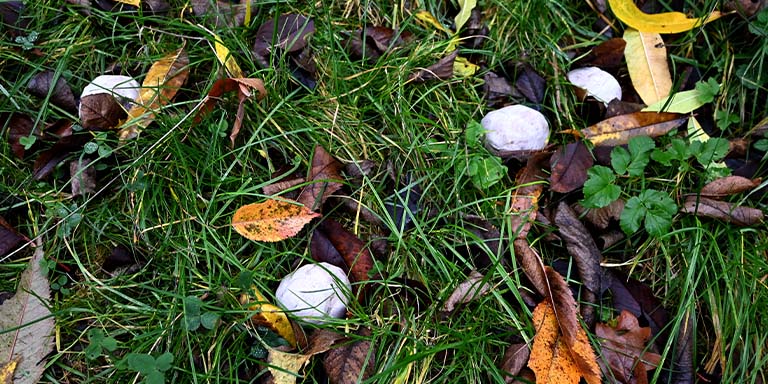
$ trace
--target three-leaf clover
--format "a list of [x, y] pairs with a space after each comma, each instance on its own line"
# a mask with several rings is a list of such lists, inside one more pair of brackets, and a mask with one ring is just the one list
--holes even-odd
[[102, 355], [103, 350], [110, 352], [116, 351], [117, 346], [117, 342], [114, 338], [106, 336], [100, 329], [93, 328], [88, 331], [87, 336], [90, 344], [84, 350], [87, 359], [92, 360], [97, 358]]
[[148, 354], [130, 353], [126, 356], [126, 360], [130, 369], [139, 372], [145, 376], [144, 383], [149, 384], [164, 384], [165, 380], [165, 372], [171, 369], [174, 357], [170, 352], [166, 352], [155, 358]]
[[186, 328], [190, 331], [196, 331], [201, 325], [206, 329], [210, 330], [214, 328], [219, 318], [218, 314], [208, 311], [202, 313], [202, 301], [200, 298], [193, 296], [187, 296], [184, 300], [184, 308]]

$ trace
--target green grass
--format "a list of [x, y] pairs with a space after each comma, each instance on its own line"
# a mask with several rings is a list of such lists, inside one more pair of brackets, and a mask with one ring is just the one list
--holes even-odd
[[[42, 1], [27, 9], [35, 14], [27, 30], [41, 35], [35, 45], [44, 55], [25, 50], [5, 32], [0, 50], [0, 85], [12, 96], [0, 98], [0, 112], [22, 112], [41, 122], [78, 118], [25, 92], [30, 77], [47, 69], [64, 76], [75, 92], [117, 63], [127, 73], [140, 78], [156, 59], [184, 45], [190, 57], [190, 78], [175, 100], [138, 139], [121, 143], [113, 132], [97, 140], [114, 151], [112, 155], [97, 160], [99, 193], [85, 197], [71, 197], [66, 163], [42, 182], [32, 179], [33, 151], [22, 161], [14, 158], [5, 139], [0, 145], [0, 213], [29, 238], [41, 236], [48, 257], [60, 264], [50, 275], [51, 281], [67, 275], [67, 293], [55, 290], [51, 306], [56, 318], [56, 349], [43, 380], [58, 383], [119, 383], [133, 381], [138, 373], [127, 366], [127, 353], [174, 354], [173, 368], [164, 374], [168, 382], [256, 382], [264, 365], [261, 347], [237, 298], [242, 289], [237, 276], [250, 272], [257, 287], [270, 298], [281, 278], [309, 257], [309, 229], [282, 243], [259, 243], [246, 240], [228, 226], [238, 206], [263, 200], [262, 187], [273, 182], [273, 173], [287, 166], [303, 174], [316, 144], [344, 163], [370, 159], [378, 165], [360, 185], [347, 185], [349, 196], [380, 216], [384, 227], [373, 225], [340, 208], [326, 211], [366, 242], [385, 238], [390, 255], [376, 263], [385, 278], [373, 284], [373, 301], [350, 305], [350, 318], [333, 323], [339, 330], [371, 327], [376, 374], [367, 382], [504, 382], [498, 367], [507, 346], [516, 340], [530, 342], [535, 334], [529, 309], [518, 290], [527, 291], [510, 249], [499, 254], [483, 246], [462, 216], [483, 215], [509, 238], [509, 196], [516, 188], [514, 174], [484, 192], [475, 188], [466, 170], [467, 156], [464, 127], [488, 111], [480, 89], [482, 76], [418, 84], [407, 83], [408, 74], [441, 58], [448, 43], [445, 35], [417, 23], [401, 3], [336, 0], [314, 8], [298, 2], [259, 4], [252, 26], [215, 30], [248, 76], [265, 79], [268, 94], [264, 102], [247, 101], [245, 124], [236, 145], [231, 148], [228, 139], [237, 99], [228, 97], [198, 124], [189, 112], [222, 74], [208, 33], [194, 19], [189, 8], [180, 19], [181, 2], [173, 2], [170, 17], [103, 12], [94, 8], [88, 18], [60, 2]], [[606, 261], [648, 284], [672, 315], [668, 332], [677, 334], [687, 314], [696, 317], [694, 366], [699, 370], [711, 359], [722, 365], [722, 382], [757, 382], [766, 378], [766, 353], [768, 244], [764, 225], [742, 229], [725, 223], [678, 215], [670, 233], [656, 240], [639, 233], [605, 251]], [[526, 60], [548, 81], [542, 108], [556, 131], [585, 125], [580, 106], [564, 77], [572, 61], [560, 47], [587, 47], [601, 40], [590, 28], [595, 16], [583, 2], [529, 1], [490, 1], [482, 3], [491, 34], [482, 49], [461, 51], [482, 58], [487, 68], [497, 70], [507, 61]], [[714, 109], [738, 115], [740, 122], [724, 128], [724, 138], [741, 137], [766, 114], [765, 63], [768, 49], [756, 40], [742, 39], [750, 22], [735, 16], [709, 25], [701, 32], [679, 35], [669, 43], [673, 66], [694, 63], [704, 78], [713, 77], [725, 85]], [[250, 57], [252, 38], [259, 25], [273, 15], [289, 12], [313, 16], [317, 30], [311, 40], [318, 67], [316, 90], [298, 87], [286, 69], [261, 69]], [[394, 26], [414, 33], [418, 39], [372, 63], [351, 60], [344, 48], [343, 33], [366, 25]], [[494, 262], [484, 273], [493, 291], [446, 318], [439, 310], [454, 288], [475, 267], [479, 252], [490, 254]], [[423, 196], [411, 228], [401, 228], [387, 213], [385, 202], [393, 193], [388, 167], [397, 179], [418, 184]], [[190, 296], [205, 297], [203, 310], [219, 314], [221, 322], [212, 330], [187, 331], [184, 320], [184, 298]], [[113, 277], [100, 269], [105, 258], [119, 244], [143, 259], [140, 269]], [[30, 253], [26, 249], [0, 262], [0, 291], [12, 291]], [[543, 240], [554, 229], [538, 225], [529, 238], [547, 262], [568, 258], [564, 245]], [[89, 329], [99, 329], [119, 342], [116, 350], [91, 361], [85, 357]], [[448, 27], [452, 21], [442, 1], [423, 4]], [[308, 382], [323, 382], [321, 361], [316, 357], [306, 370]], [[667, 361], [675, 361], [678, 345], [671, 336], [661, 352]], [[674, 170], [656, 169], [646, 177], [674, 181]], [[546, 191], [541, 200], [553, 208], [562, 197]], [[746, 204], [765, 209], [765, 200], [754, 196]], [[572, 138], [554, 133], [550, 142], [569, 142]], [[404, 278], [419, 281], [424, 289], [402, 282]], [[657, 381], [669, 372], [658, 370]], [[668, 181], [669, 192], [679, 186]], [[755, 89], [750, 80], [764, 83]], [[11, 127], [2, 127], [3, 139]]]

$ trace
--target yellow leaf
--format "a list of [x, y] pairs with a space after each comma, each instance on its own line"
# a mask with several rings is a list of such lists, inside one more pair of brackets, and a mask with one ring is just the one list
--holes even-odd
[[458, 32], [469, 19], [470, 18], [472, 9], [477, 5], [477, 0], [459, 0], [460, 11], [455, 17], [456, 32]]
[[647, 14], [641, 11], [635, 4], [633, 0], [608, 0], [608, 4], [616, 17], [629, 26], [639, 31], [646, 32], [652, 32], [666, 34], [685, 32], [717, 19], [725, 14], [715, 10], [705, 18], [688, 18], [685, 14], [678, 12], [668, 12], [656, 14]]
[[666, 48], [662, 39], [658, 33], [640, 32], [633, 29], [627, 29], [623, 37], [626, 42], [624, 53], [629, 73], [633, 86], [645, 104], [650, 105], [667, 97], [672, 89], [672, 80], [668, 65]]
[[480, 67], [470, 62], [464, 57], [458, 57], [454, 60], [453, 67], [453, 71], [454, 75], [461, 77], [470, 77], [474, 75]]
[[259, 311], [252, 316], [252, 321], [258, 324], [269, 328], [285, 339], [292, 347], [296, 347], [296, 337], [291, 322], [280, 308], [270, 303], [255, 286], [252, 286], [253, 298], [246, 294], [240, 295], [240, 303], [244, 305], [251, 303], [247, 308], [251, 311]]
[[140, 0], [114, 0], [120, 3], [122, 3], [138, 7], [140, 6]]
[[235, 213], [232, 220], [232, 225], [237, 232], [246, 238], [257, 241], [274, 242], [295, 236], [303, 227], [313, 219], [321, 215], [298, 203], [285, 200], [278, 200], [270, 199], [260, 203], [251, 204], [240, 207]]
[[688, 117], [680, 114], [670, 113], [642, 112], [636, 112], [629, 114], [616, 116], [600, 122], [581, 131], [579, 135], [589, 140], [596, 146], [613, 146], [627, 144], [629, 139], [636, 136], [644, 136], [657, 137], [663, 135], [685, 123]]
[[178, 91], [185, 83], [189, 73], [188, 65], [189, 60], [184, 48], [167, 55], [153, 64], [143, 82], [136, 105], [128, 111], [128, 121], [121, 127], [120, 138], [124, 140], [135, 137], [140, 131], [145, 128], [154, 120], [155, 114], [172, 100]]
[[252, 15], [252, 1], [250, 0], [246, 0], [245, 6], [244, 25], [246, 27], [250, 26]]
[[[214, 44], [216, 56], [220, 63], [224, 65], [230, 78], [245, 78], [241, 69], [234, 58], [231, 54], [229, 49], [225, 46], [219, 37], [215, 33], [213, 34], [214, 40]], [[246, 3], [250, 4], [250, 0]]]
[[296, 354], [283, 352], [275, 349], [270, 348], [268, 356], [268, 369], [272, 376], [274, 384], [295, 384], [297, 378], [301, 377], [298, 373], [311, 356], [302, 354]]
[[449, 35], [453, 35], [452, 31], [444, 27], [430, 12], [425, 10], [426, 11], [420, 11], [415, 14], [415, 16], [418, 20], [431, 26], [436, 29], [444, 32]]
[[0, 384], [13, 384], [13, 380], [15, 371], [17, 366], [21, 359], [20, 356], [9, 361], [4, 363], [0, 368]]

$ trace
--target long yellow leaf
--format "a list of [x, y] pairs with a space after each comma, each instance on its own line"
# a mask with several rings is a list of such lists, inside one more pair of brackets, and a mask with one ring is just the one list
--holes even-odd
[[215, 54], [220, 63], [224, 65], [230, 78], [243, 78], [245, 77], [241, 69], [238, 64], [234, 58], [231, 54], [229, 49], [225, 46], [219, 37], [213, 32], [214, 42]]
[[464, 25], [470, 18], [472, 10], [477, 4], [477, 0], [459, 0], [460, 9], [459, 13], [455, 16], [455, 20], [456, 32], [458, 33]]
[[668, 65], [666, 48], [659, 33], [640, 32], [634, 29], [627, 29], [623, 37], [626, 43], [624, 52], [631, 81], [635, 89], [645, 104], [650, 105], [667, 97], [672, 89], [672, 80]]
[[643, 32], [652, 32], [666, 34], [678, 33], [685, 32], [720, 18], [724, 14], [718, 11], [714, 11], [705, 18], [688, 18], [685, 14], [678, 12], [667, 12], [655, 14], [647, 14], [641, 11], [635, 4], [633, 0], [608, 0], [608, 4], [616, 17], [629, 26]]

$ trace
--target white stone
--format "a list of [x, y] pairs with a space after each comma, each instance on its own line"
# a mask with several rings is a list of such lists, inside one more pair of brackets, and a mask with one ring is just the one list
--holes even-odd
[[276, 297], [281, 306], [293, 315], [305, 321], [317, 324], [327, 323], [328, 317], [341, 318], [345, 316], [348, 299], [351, 289], [350, 282], [342, 269], [328, 263], [322, 262], [321, 263], [305, 265], [284, 277], [276, 291]]
[[104, 93], [111, 94], [119, 101], [121, 102], [126, 109], [130, 109], [130, 105], [138, 98], [141, 87], [137, 81], [130, 77], [119, 75], [102, 75], [97, 77], [82, 90], [81, 99], [87, 96]]
[[521, 105], [512, 105], [490, 112], [481, 120], [481, 124], [485, 131], [485, 147], [494, 152], [503, 154], [508, 152], [529, 151], [540, 150], [546, 146], [550, 132], [548, 123], [543, 114], [531, 108]]
[[612, 99], [617, 99], [621, 100], [622, 96], [622, 91], [619, 82], [610, 74], [596, 67], [586, 67], [584, 68], [575, 69], [567, 73], [567, 80], [575, 86], [584, 90], [587, 96], [591, 96], [607, 105]]

